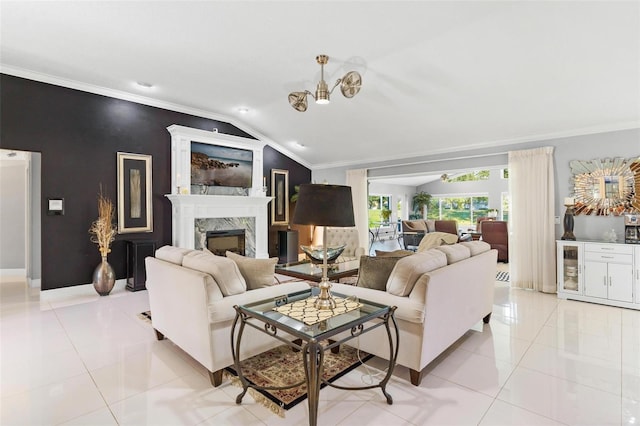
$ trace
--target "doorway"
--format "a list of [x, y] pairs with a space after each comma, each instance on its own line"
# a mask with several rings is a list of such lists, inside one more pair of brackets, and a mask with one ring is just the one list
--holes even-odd
[[0, 241], [0, 277], [23, 277], [30, 287], [41, 289], [41, 154], [33, 152], [0, 149], [0, 233], [2, 237]]

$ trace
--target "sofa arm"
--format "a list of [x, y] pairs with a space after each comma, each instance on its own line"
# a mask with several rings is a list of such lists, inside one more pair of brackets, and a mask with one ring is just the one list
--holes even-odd
[[150, 257], [145, 258], [147, 276], [146, 285], [148, 292], [153, 328], [170, 339], [199, 362], [208, 368], [212, 365], [211, 356], [211, 338], [208, 308], [209, 298], [215, 298], [216, 292], [207, 291], [218, 287], [211, 275]]

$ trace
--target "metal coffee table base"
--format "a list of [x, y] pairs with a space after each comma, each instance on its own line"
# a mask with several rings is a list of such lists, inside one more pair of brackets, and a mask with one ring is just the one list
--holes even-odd
[[[313, 426], [317, 425], [319, 394], [321, 383], [341, 390], [363, 390], [375, 388], [380, 388], [389, 405], [394, 404], [391, 396], [386, 390], [386, 386], [391, 377], [397, 357], [399, 333], [394, 314], [396, 307], [392, 307], [383, 315], [377, 318], [382, 321], [366, 328], [364, 323], [358, 323], [340, 330], [336, 330], [335, 335], [350, 328], [350, 335], [340, 340], [335, 341], [324, 338], [320, 340], [300, 336], [292, 342], [277, 335], [278, 328], [276, 324], [264, 323], [262, 328], [249, 321], [252, 317], [250, 312], [245, 311], [242, 307], [235, 306], [236, 312], [231, 334], [231, 345], [235, 368], [243, 388], [242, 392], [236, 397], [236, 403], [240, 404], [249, 387], [259, 390], [276, 390], [289, 389], [306, 383], [308, 392], [309, 425]], [[389, 343], [389, 363], [386, 376], [377, 384], [359, 387], [345, 387], [331, 383], [322, 378], [325, 351], [330, 350], [362, 334], [381, 326], [385, 327]], [[280, 387], [262, 387], [248, 382], [242, 373], [239, 357], [242, 337], [244, 329], [247, 325], [270, 335], [295, 349], [302, 351], [305, 374], [305, 380], [290, 386]], [[395, 346], [389, 323], [389, 319], [393, 323], [395, 334]], [[329, 341], [327, 345], [320, 344], [325, 340]], [[240, 324], [236, 339], [236, 327]], [[302, 344], [299, 343], [302, 338]]]

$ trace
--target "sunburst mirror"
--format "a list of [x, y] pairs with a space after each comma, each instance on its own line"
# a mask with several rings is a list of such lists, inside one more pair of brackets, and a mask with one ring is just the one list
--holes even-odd
[[588, 161], [574, 160], [569, 163], [573, 177], [574, 195], [575, 202], [574, 211], [576, 215], [612, 215], [616, 216], [627, 213], [640, 213], [640, 157], [628, 159], [621, 158], [586, 160]]

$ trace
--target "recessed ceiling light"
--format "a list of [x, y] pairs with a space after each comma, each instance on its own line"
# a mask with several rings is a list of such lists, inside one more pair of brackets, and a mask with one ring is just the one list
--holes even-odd
[[305, 145], [299, 142], [295, 141], [296, 142], [292, 142], [292, 145], [297, 148], [301, 149], [305, 149], [306, 147]]
[[140, 82], [136, 82], [136, 85], [141, 88], [148, 89], [150, 89], [154, 87], [153, 84], [146, 82], [142, 82], [138, 81]]
[[249, 112], [249, 108], [244, 107], [241, 107], [237, 108], [237, 111], [242, 114], [245, 114]]

